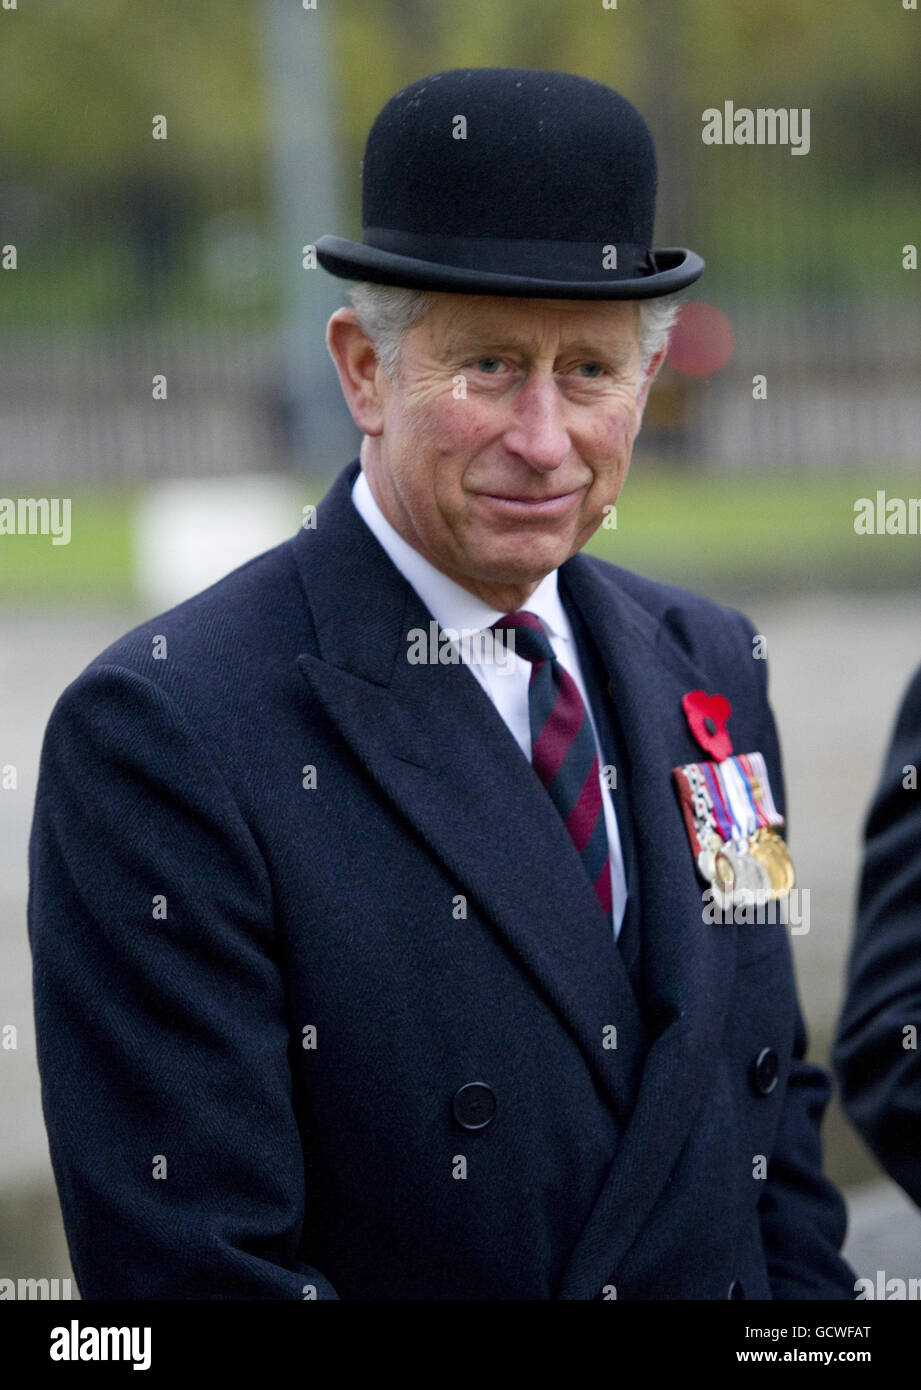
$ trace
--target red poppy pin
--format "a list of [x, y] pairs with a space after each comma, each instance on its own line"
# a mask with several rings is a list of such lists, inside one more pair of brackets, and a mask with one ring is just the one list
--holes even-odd
[[732, 755], [732, 744], [726, 724], [731, 713], [731, 703], [721, 694], [708, 695], [703, 690], [695, 690], [683, 695], [682, 704], [692, 734], [704, 750], [716, 761], [722, 761]]

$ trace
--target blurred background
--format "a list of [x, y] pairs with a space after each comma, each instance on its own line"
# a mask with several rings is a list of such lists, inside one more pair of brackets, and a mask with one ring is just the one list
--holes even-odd
[[[921, 125], [916, 118], [921, 16], [895, 0], [621, 0], [620, 5], [498, 0], [492, 5], [436, 5], [417, 0], [349, 0], [311, 10], [298, 0], [160, 0], [155, 7], [119, 0], [50, 0], [0, 12], [0, 497], [71, 498], [71, 542], [53, 546], [50, 536], [0, 535], [0, 768], [16, 770], [0, 779], [0, 1026], [15, 1025], [18, 1046], [0, 1052], [0, 1277], [66, 1277], [70, 1273], [43, 1128], [31, 1006], [26, 853], [43, 727], [60, 690], [113, 638], [289, 535], [359, 447], [324, 346], [324, 327], [346, 284], [304, 264], [305, 249], [326, 231], [360, 239], [360, 161], [373, 116], [395, 90], [439, 68], [502, 65], [563, 69], [605, 81], [627, 94], [650, 120], [660, 159], [659, 245], [691, 246], [706, 258], [654, 391], [613, 531], [599, 532], [590, 548], [609, 559], [745, 609], [764, 635], [788, 781], [790, 840], [801, 886], [810, 890], [810, 932], [792, 938], [813, 1059], [825, 1064], [840, 1005], [865, 814], [901, 694], [921, 655], [921, 536], [855, 535], [854, 504], [860, 497], [921, 495], [921, 312], [910, 248], [921, 240]], [[921, 1216], [885, 1177], [833, 1102], [825, 1125], [826, 1169], [845, 1191], [851, 1219], [846, 1252], [860, 1275], [921, 1276]], [[704, 109], [734, 106], [811, 109], [810, 150], [702, 143]]]

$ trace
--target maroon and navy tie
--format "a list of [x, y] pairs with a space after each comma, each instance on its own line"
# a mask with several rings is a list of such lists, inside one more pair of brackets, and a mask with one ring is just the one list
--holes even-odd
[[533, 766], [563, 819], [605, 914], [611, 916], [612, 898], [609, 851], [599, 776], [599, 761], [592, 727], [576, 683], [558, 660], [538, 615], [526, 610], [516, 610], [491, 625], [497, 629], [514, 629], [514, 652], [531, 663], [528, 698]]

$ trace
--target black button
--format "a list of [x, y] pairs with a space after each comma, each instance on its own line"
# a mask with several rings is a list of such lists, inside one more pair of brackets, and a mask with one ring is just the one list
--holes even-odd
[[737, 1280], [733, 1280], [730, 1285], [727, 1294], [727, 1298], [735, 1300], [745, 1299], [746, 1296], [743, 1284]]
[[707, 716], [704, 721], [704, 726], [707, 733], [712, 736], [716, 733], [717, 727], [715, 720], [711, 716]]
[[766, 1095], [772, 1092], [777, 1083], [779, 1074], [779, 1062], [777, 1054], [773, 1048], [765, 1048], [759, 1053], [752, 1066], [752, 1082], [755, 1089], [759, 1094]]
[[464, 1085], [454, 1095], [452, 1105], [455, 1119], [464, 1129], [475, 1130], [487, 1126], [495, 1116], [497, 1106], [495, 1095], [491, 1087], [481, 1082], [472, 1082]]

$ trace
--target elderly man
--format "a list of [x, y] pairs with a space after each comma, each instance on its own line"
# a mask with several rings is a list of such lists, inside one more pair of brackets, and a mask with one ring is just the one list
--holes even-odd
[[46, 732], [31, 850], [30, 920], [44, 1108], [74, 1268], [84, 1297], [332, 1299], [749, 1299], [854, 1297], [853, 1275], [840, 1257], [844, 1204], [821, 1173], [819, 1128], [829, 1081], [809, 1063], [783, 917], [740, 926], [733, 909], [747, 884], [772, 902], [791, 885], [778, 747], [751, 625], [738, 613], [578, 554], [620, 496], [649, 386], [663, 358], [674, 294], [704, 269], [692, 251], [652, 247], [656, 161], [647, 127], [629, 102], [602, 85], [563, 73], [477, 69], [437, 74], [398, 93], [377, 117], [364, 156], [364, 241], [319, 240], [321, 265], [360, 284], [329, 324], [328, 343], [363, 444], [320, 505], [315, 525], [112, 645], [61, 695]]

